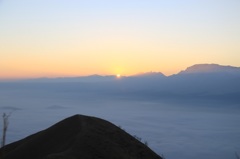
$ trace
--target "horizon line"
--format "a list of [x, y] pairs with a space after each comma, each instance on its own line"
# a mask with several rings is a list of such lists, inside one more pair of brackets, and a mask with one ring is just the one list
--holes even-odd
[[174, 73], [167, 75], [160, 71], [154, 71], [140, 72], [128, 75], [118, 73], [116, 74], [100, 74], [96, 73], [84, 75], [70, 75], [48, 76], [35, 76], [29, 77], [31, 76], [13, 77], [0, 77], [0, 81], [14, 81], [27, 80], [44, 79], [53, 79], [70, 78], [81, 78], [95, 76], [106, 77], [110, 76], [114, 77], [119, 78], [119, 76], [123, 78], [126, 77], [138, 76], [146, 74], [160, 74], [166, 77], [168, 77], [179, 74], [180, 73], [183, 71], [187, 70], [188, 68], [197, 65], [215, 65], [229, 67], [233, 67], [240, 68], [240, 67], [236, 66], [228, 65], [224, 65], [213, 63], [201, 63], [197, 64], [194, 64], [188, 67], [187, 67], [183, 70], [181, 70], [176, 73]]

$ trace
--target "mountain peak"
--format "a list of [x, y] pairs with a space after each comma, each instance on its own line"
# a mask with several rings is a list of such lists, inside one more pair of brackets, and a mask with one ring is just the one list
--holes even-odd
[[47, 129], [39, 132], [19, 141], [13, 143], [8, 145], [0, 149], [0, 155], [4, 155], [3, 159], [23, 159], [37, 159], [35, 158], [44, 159], [53, 159], [83, 158], [88, 159], [92, 158], [117, 159], [129, 158], [134, 159], [160, 159], [162, 158], [145, 145], [118, 127], [111, 123], [105, 120], [94, 117], [87, 116], [81, 115], [75, 115], [61, 121]]
[[146, 72], [142, 73], [139, 73], [135, 75], [132, 76], [137, 77], [161, 77], [159, 76], [164, 77], [166, 76], [162, 73], [160, 72], [159, 72]]
[[189, 67], [185, 70], [180, 72], [180, 74], [184, 74], [199, 73], [218, 73], [223, 72], [232, 73], [236, 72], [240, 73], [240, 67], [227, 66], [216, 64], [196, 64], [194, 65]]

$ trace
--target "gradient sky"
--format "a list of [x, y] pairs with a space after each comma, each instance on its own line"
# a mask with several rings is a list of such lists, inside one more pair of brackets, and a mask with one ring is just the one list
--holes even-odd
[[240, 0], [0, 0], [0, 78], [19, 78], [40, 77], [75, 76], [95, 74], [120, 74], [129, 75], [141, 72], [155, 71], [159, 71], [167, 75], [179, 72], [189, 66], [198, 63], [215, 63], [226, 65], [240, 66]]

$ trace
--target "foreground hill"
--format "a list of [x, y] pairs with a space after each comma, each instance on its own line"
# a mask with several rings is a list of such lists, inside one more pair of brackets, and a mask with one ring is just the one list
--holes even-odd
[[76, 115], [59, 122], [47, 129], [32, 135], [26, 138], [11, 144], [7, 145], [3, 148], [0, 149], [1, 159], [160, 159], [162, 158], [155, 153], [146, 146], [130, 135], [118, 127], [114, 125], [107, 121], [98, 118], [85, 116], [81, 115]]

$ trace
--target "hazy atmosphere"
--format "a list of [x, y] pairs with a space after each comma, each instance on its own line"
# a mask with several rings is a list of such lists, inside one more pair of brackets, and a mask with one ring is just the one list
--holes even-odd
[[[240, 157], [240, 12], [240, 0], [234, 0], [108, 0], [33, 0], [0, 0], [0, 116], [4, 113], [9, 114], [9, 124], [6, 136], [6, 144], [12, 143], [39, 131], [43, 130], [63, 119], [76, 114], [80, 114], [102, 118], [111, 122], [135, 137], [165, 159], [200, 159], [204, 158], [215, 159], [235, 159]], [[1, 117], [0, 122], [1, 137], [3, 124]]]
[[167, 75], [177, 73], [189, 66], [199, 63], [216, 63], [226, 65], [240, 66], [240, 29], [240, 13], [239, 8], [240, 4], [240, 0], [170, 0], [166, 1], [160, 0], [80, 0], [73, 0], [69, 1], [65, 0], [21, 0], [1, 0], [0, 3], [0, 66], [1, 78], [51, 77], [62, 76], [75, 76], [97, 74], [105, 75], [110, 74], [117, 74], [130, 75], [142, 72], [159, 71]]

